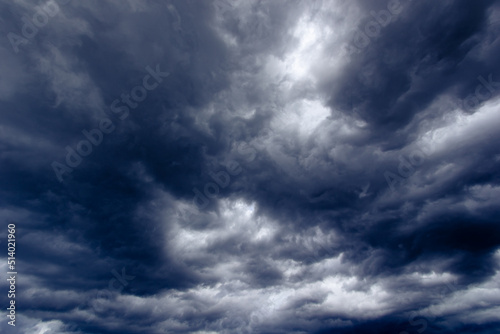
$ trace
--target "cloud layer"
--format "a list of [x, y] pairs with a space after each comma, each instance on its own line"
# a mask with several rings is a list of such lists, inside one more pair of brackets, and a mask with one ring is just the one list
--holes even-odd
[[[0, 133], [1, 221], [0, 239], [7, 240], [7, 223], [17, 223], [18, 306], [16, 329], [1, 321], [0, 331], [8, 333], [377, 333], [493, 333], [500, 324], [497, 317], [500, 306], [500, 147], [500, 72], [496, 57], [500, 51], [500, 7], [497, 1], [326, 0], [234, 1], [49, 1], [38, 4], [24, 1], [0, 1], [1, 21]], [[0, 265], [2, 276], [8, 271], [5, 252]], [[1, 293], [0, 305], [8, 305], [8, 299]], [[7, 291], [6, 279], [1, 279], [0, 289]]]

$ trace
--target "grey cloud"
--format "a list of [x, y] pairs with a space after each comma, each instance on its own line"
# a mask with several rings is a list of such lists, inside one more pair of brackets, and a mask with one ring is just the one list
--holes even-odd
[[[0, 133], [1, 219], [19, 225], [20, 294], [17, 332], [28, 333], [46, 330], [55, 333], [350, 333], [410, 332], [439, 333], [489, 333], [499, 326], [495, 316], [499, 303], [498, 172], [498, 70], [496, 64], [499, 7], [496, 1], [402, 1], [402, 7], [369, 43], [351, 55], [347, 49], [365, 28], [381, 20], [381, 11], [397, 8], [391, 1], [148, 1], [69, 2], [16, 54], [6, 34], [22, 29], [22, 15], [33, 15], [36, 3], [1, 1], [2, 19], [0, 102], [2, 107]], [[50, 163], [65, 160], [65, 146], [75, 147], [85, 138], [81, 130], [97, 129], [102, 118], [109, 118], [116, 128], [60, 183]], [[143, 82], [146, 67], [157, 65], [170, 75], [122, 120], [110, 107]], [[121, 286], [114, 273], [123, 270], [134, 279]], [[2, 323], [0, 329], [8, 333], [13, 329]]]

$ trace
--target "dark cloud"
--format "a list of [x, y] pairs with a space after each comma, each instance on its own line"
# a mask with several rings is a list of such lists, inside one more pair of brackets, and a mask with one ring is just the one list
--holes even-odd
[[[500, 8], [497, 1], [321, 1], [117, 1], [72, 1], [52, 0], [41, 3], [0, 1], [1, 19], [0, 136], [1, 218], [5, 223], [16, 222], [18, 281], [16, 328], [1, 321], [0, 331], [18, 333], [493, 333], [498, 326], [500, 243], [498, 226], [500, 189], [498, 143], [500, 75], [497, 64]], [[0, 301], [5, 306], [10, 300], [2, 293]], [[6, 227], [0, 237], [7, 241]], [[1, 271], [7, 273], [6, 257]]]

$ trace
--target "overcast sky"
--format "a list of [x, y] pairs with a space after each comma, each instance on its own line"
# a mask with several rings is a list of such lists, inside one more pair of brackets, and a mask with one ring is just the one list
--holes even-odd
[[[0, 0], [0, 278], [0, 333], [34, 334], [93, 333], [99, 334], [220, 333], [429, 333], [500, 333], [500, 65], [500, 1], [486, 0], [206, 0]], [[16, 223], [17, 319], [15, 328], [7, 324], [7, 224]]]

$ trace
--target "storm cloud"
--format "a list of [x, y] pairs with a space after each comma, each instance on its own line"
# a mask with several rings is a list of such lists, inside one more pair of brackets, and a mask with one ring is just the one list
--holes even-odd
[[[500, 68], [496, 57], [500, 52], [500, 2], [491, 0], [323, 0], [231, 1], [171, 0], [1, 1], [0, 124], [1, 231], [0, 333], [101, 333], [497, 333], [500, 307]], [[7, 324], [7, 224], [16, 223], [17, 305], [16, 327]]]

